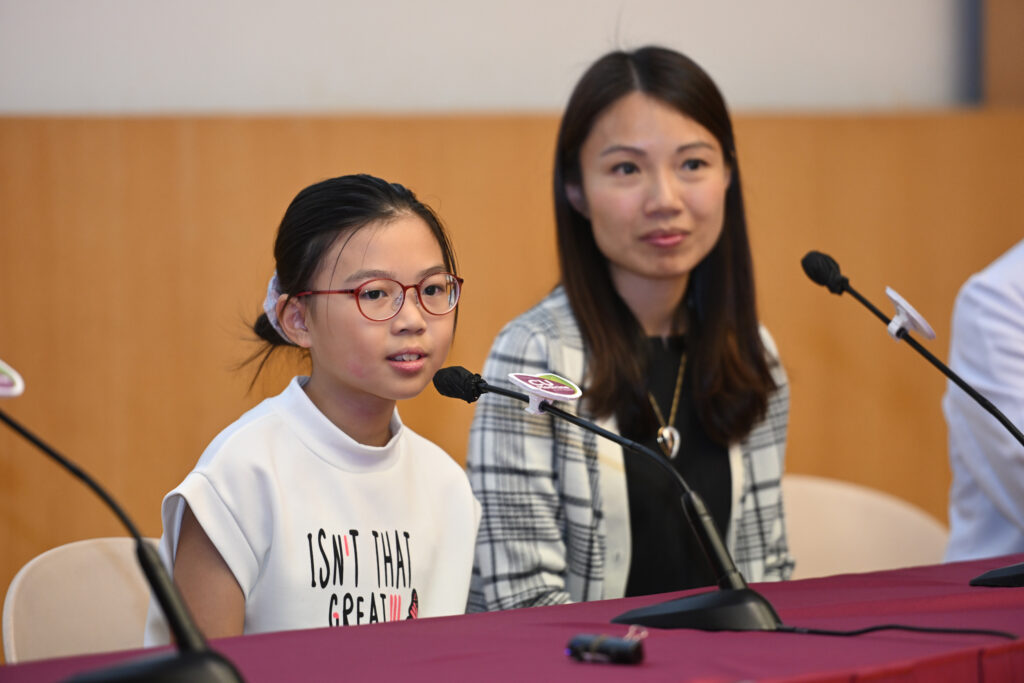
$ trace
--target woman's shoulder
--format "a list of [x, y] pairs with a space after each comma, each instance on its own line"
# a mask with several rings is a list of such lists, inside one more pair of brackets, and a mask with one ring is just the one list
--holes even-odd
[[403, 423], [403, 437], [407, 445], [408, 449], [415, 451], [415, 457], [420, 461], [426, 460], [432, 463], [438, 463], [446, 467], [450, 464], [455, 467], [459, 467], [444, 449], [432, 441], [412, 429]]
[[564, 345], [573, 348], [583, 348], [578, 325], [567, 295], [563, 287], [559, 284], [550, 293], [528, 310], [512, 320], [504, 326], [495, 341], [495, 347], [521, 344], [529, 340], [544, 340], [546, 344]]
[[761, 342], [765, 349], [770, 361], [775, 363], [779, 362], [779, 353], [778, 348], [773, 336], [765, 325], [761, 324], [759, 327], [759, 331]]
[[788, 377], [786, 372], [775, 340], [767, 328], [762, 324], [759, 329], [760, 339], [766, 355], [769, 370], [775, 385], [775, 390], [772, 392], [773, 400], [781, 396], [788, 401]]

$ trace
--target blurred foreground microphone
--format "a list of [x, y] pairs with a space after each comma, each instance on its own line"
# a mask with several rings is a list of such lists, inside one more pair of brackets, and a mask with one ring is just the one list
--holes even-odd
[[[935, 337], [929, 326], [911, 306], [888, 287], [887, 294], [896, 306], [897, 313], [891, 320], [850, 286], [848, 278], [843, 276], [836, 261], [826, 254], [816, 251], [809, 251], [801, 261], [804, 271], [813, 282], [826, 287], [834, 294], [850, 293], [888, 326], [891, 336], [907, 343], [1000, 422], [1018, 442], [1024, 445], [1024, 434], [993, 404], [913, 338], [906, 327], [910, 327], [920, 330], [931, 339]], [[993, 570], [972, 579], [971, 585], [1004, 586], [1024, 586], [1024, 562], [1010, 567]]]
[[664, 628], [687, 628], [703, 630], [730, 630], [737, 631], [756, 630], [771, 631], [779, 629], [781, 621], [768, 601], [749, 587], [736, 567], [701, 498], [688, 485], [676, 469], [663, 457], [642, 445], [559, 408], [544, 400], [538, 401], [537, 396], [494, 386], [462, 367], [454, 366], [437, 370], [432, 381], [441, 395], [473, 403], [484, 393], [495, 393], [528, 403], [539, 412], [546, 412], [618, 444], [626, 449], [650, 458], [666, 471], [678, 487], [684, 511], [710, 565], [720, 590], [701, 593], [630, 611], [616, 617], [612, 622]]
[[[166, 682], [195, 681], [199, 683], [216, 682], [239, 682], [243, 680], [236, 668], [223, 656], [209, 648], [205, 639], [193, 620], [154, 547], [145, 541], [126, 513], [94, 479], [4, 412], [0, 410], [0, 420], [87, 485], [112, 509], [135, 541], [137, 558], [148, 583], [162, 610], [177, 643], [178, 651], [169, 656], [161, 655], [134, 660], [109, 668], [81, 674], [68, 680], [81, 682], [104, 681], [162, 681]], [[24, 389], [24, 382], [15, 370], [0, 360], [0, 398], [17, 397]]]

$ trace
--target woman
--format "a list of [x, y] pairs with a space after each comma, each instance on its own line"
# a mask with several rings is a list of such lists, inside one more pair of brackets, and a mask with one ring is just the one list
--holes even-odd
[[[780, 490], [788, 412], [788, 384], [769, 335], [759, 327], [737, 156], [727, 106], [710, 77], [686, 56], [663, 48], [647, 47], [631, 53], [613, 52], [595, 62], [577, 84], [562, 119], [556, 149], [554, 187], [561, 284], [539, 304], [506, 326], [495, 341], [483, 373], [488, 382], [502, 384], [510, 372], [553, 371], [584, 386], [580, 415], [662, 452], [704, 499], [741, 572], [751, 582], [787, 578], [793, 568], [786, 545]], [[715, 581], [680, 508], [678, 492], [657, 465], [547, 415], [533, 416], [493, 393], [479, 403], [471, 431], [468, 465], [473, 490], [483, 506], [470, 599], [471, 610], [497, 609], [648, 594], [711, 584]]]

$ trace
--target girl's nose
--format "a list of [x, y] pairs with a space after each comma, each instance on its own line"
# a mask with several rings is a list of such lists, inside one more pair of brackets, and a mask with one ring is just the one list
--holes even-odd
[[408, 285], [404, 290], [398, 313], [392, 319], [393, 325], [398, 327], [396, 331], [417, 331], [425, 328], [425, 314], [420, 303], [418, 293], [415, 285]]

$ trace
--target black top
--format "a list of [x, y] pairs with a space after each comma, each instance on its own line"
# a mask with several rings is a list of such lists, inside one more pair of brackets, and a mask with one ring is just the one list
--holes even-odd
[[[626, 587], [626, 596], [645, 595], [715, 584], [716, 580], [683, 512], [677, 486], [658, 465], [641, 455], [625, 451], [624, 456], [632, 540], [631, 564]], [[692, 400], [692, 375], [688, 366], [684, 372], [675, 424], [682, 439], [677, 456], [672, 463], [692, 489], [702, 497], [723, 539], [730, 513], [732, 484], [727, 447], [713, 442], [700, 425]], [[679, 367], [685, 347], [685, 337], [673, 337], [666, 341], [656, 337], [649, 340], [650, 365], [649, 386], [665, 420], [669, 418]], [[624, 434], [622, 435], [648, 447], [659, 455], [663, 453], [656, 439], [657, 434]]]

